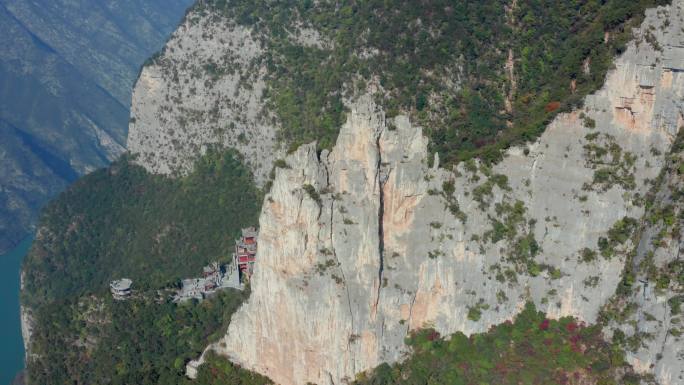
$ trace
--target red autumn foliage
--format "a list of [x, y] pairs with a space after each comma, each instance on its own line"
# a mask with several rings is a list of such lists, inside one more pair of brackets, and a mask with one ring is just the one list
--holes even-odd
[[580, 353], [582, 352], [582, 348], [580, 344], [577, 343], [581, 341], [581, 336], [577, 334], [570, 337], [570, 341], [571, 349], [575, 352]]
[[566, 325], [566, 330], [571, 333], [575, 331], [577, 329], [578, 325], [573, 322], [571, 322]]
[[548, 103], [545, 107], [545, 111], [547, 112], [551, 112], [555, 111], [559, 109], [561, 105], [559, 101], [555, 101]]
[[547, 330], [549, 327], [550, 322], [549, 319], [545, 319], [540, 323], [539, 328], [541, 330]]
[[476, 140], [475, 141], [474, 143], [477, 148], [478, 148], [495, 143], [497, 141], [493, 138], [480, 138]]
[[500, 361], [496, 363], [495, 370], [496, 372], [502, 374], [500, 375], [505, 375], [509, 370], [505, 361]]
[[434, 341], [440, 338], [440, 334], [436, 331], [434, 330], [433, 329], [427, 337], [428, 340], [430, 341]]

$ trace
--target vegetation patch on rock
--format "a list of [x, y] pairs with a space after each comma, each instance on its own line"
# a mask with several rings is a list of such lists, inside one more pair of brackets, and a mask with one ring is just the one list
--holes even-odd
[[426, 383], [443, 384], [550, 384], [582, 384], [586, 383], [611, 384], [639, 384], [640, 378], [625, 362], [623, 353], [604, 340], [600, 326], [588, 326], [571, 317], [552, 320], [536, 310], [533, 304], [528, 303], [523, 312], [518, 315], [514, 322], [508, 322], [492, 327], [488, 332], [467, 337], [460, 332], [444, 338], [434, 330], [430, 329], [415, 332], [406, 340], [414, 353], [404, 362], [392, 365], [382, 364], [369, 373], [360, 374], [355, 383], [359, 385], [420, 384]]
[[[632, 36], [632, 28], [641, 24], [645, 8], [666, 4], [665, 0], [615, 0], [603, 2], [577, 0], [560, 2], [545, 0], [463, 2], [452, 0], [420, 2], [406, 0], [336, 1], [295, 1], [211, 0], [198, 3], [199, 10], [219, 13], [239, 24], [253, 27], [268, 53], [253, 65], [267, 68], [268, 92], [264, 96], [282, 124], [281, 138], [293, 147], [316, 140], [321, 148], [331, 148], [346, 111], [344, 100], [366, 90], [369, 82], [379, 85], [377, 99], [389, 114], [407, 113], [423, 127], [430, 138], [430, 150], [438, 152], [444, 165], [477, 156], [488, 162], [500, 159], [502, 148], [537, 137], [555, 115], [578, 106], [586, 95], [600, 88], [616, 54], [621, 53]], [[295, 38], [303, 28], [313, 32], [314, 39], [306, 44]]]

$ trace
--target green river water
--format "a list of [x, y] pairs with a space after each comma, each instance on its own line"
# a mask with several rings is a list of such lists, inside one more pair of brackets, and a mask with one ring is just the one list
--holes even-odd
[[22, 261], [32, 242], [32, 238], [27, 238], [13, 250], [4, 255], [0, 256], [0, 385], [9, 385], [15, 376], [24, 366], [24, 351], [21, 332], [19, 300], [20, 278], [20, 270]]

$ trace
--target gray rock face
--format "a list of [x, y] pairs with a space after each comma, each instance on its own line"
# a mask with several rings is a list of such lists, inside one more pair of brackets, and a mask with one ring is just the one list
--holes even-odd
[[139, 67], [150, 54], [160, 48], [192, 0], [156, 0], [143, 2], [127, 0], [79, 1], [0, 0], [0, 143], [0, 255], [12, 247], [28, 234], [42, 205], [79, 176], [109, 163], [124, 151], [131, 88]]
[[[314, 144], [303, 146], [286, 158], [287, 167], [277, 169], [273, 187], [266, 197], [260, 220], [259, 249], [250, 300], [236, 313], [224, 339], [211, 347], [240, 364], [268, 376], [280, 384], [341, 384], [354, 378], [355, 374], [385, 362], [397, 362], [408, 352], [403, 340], [412, 329], [433, 327], [442, 334], [481, 332], [516, 315], [529, 300], [553, 317], [571, 315], [592, 324], [603, 306], [615, 294], [632, 241], [615, 241], [615, 229], [631, 233], [629, 218], [639, 219], [645, 213], [640, 201], [650, 188], [648, 181], [658, 176], [677, 131], [684, 122], [684, 74], [669, 64], [683, 45], [684, 0], [676, 0], [673, 5], [649, 11], [640, 32], [617, 62], [600, 91], [586, 98], [584, 109], [558, 116], [535, 143], [508, 151], [504, 161], [490, 169], [476, 163], [462, 163], [450, 171], [428, 163], [427, 140], [407, 117], [396, 117], [390, 125], [370, 95], [353, 102], [352, 110], [333, 150], [317, 155]], [[654, 374], [661, 382], [672, 385], [681, 366], [681, 341], [670, 338], [665, 346], [661, 337], [647, 350], [665, 349]], [[648, 29], [654, 35], [663, 51], [641, 40]]]
[[167, 44], [163, 54], [151, 65], [144, 67], [133, 93], [128, 143], [129, 152], [139, 155], [137, 162], [153, 173], [171, 174], [188, 172], [197, 157], [205, 152], [208, 146], [231, 147], [239, 150], [254, 173], [258, 183], [265, 182], [274, 160], [285, 154], [276, 143], [276, 119], [265, 111], [262, 95], [265, 90], [264, 69], [250, 70], [250, 63], [263, 54], [262, 46], [251, 31], [219, 16], [194, 12], [189, 15]]
[[634, 368], [643, 373], [653, 373], [660, 384], [684, 384], [684, 343], [680, 337], [684, 331], [681, 321], [681, 306], [674, 303], [684, 299], [683, 273], [684, 263], [681, 258], [684, 217], [682, 213], [681, 192], [684, 187], [684, 176], [677, 170], [683, 160], [681, 147], [670, 155], [667, 168], [656, 181], [653, 204], [643, 221], [644, 225], [635, 255], [630, 266], [634, 276], [631, 291], [622, 295], [617, 295], [612, 299], [607, 307], [615, 315], [610, 324], [615, 339], [617, 333], [622, 333], [628, 349], [627, 358]]
[[[610, 325], [626, 334], [631, 346], [627, 358], [634, 368], [643, 373], [653, 373], [660, 384], [667, 385], [684, 383], [684, 342], [680, 337], [682, 333], [681, 316], [667, 301], [681, 296], [682, 289], [681, 282], [672, 279], [667, 286], [661, 287], [661, 281], [650, 278], [647, 270], [643, 269], [637, 276], [633, 293], [625, 298], [616, 299], [625, 310], [626, 318], [620, 322], [615, 321]], [[682, 264], [680, 256], [682, 233], [674, 227], [660, 223], [647, 228], [639, 246], [636, 261], [640, 262], [645, 260], [661, 273], [668, 273], [674, 264]], [[675, 183], [671, 184], [664, 181], [665, 185], [670, 185], [658, 194], [656, 200], [664, 207], [672, 202], [672, 194], [677, 193], [669, 188], [673, 185], [682, 186], [681, 177], [669, 175]], [[664, 229], [669, 234], [663, 237], [658, 233]], [[677, 208], [675, 212], [678, 219], [681, 209]], [[681, 218], [675, 223], [681, 229]]]

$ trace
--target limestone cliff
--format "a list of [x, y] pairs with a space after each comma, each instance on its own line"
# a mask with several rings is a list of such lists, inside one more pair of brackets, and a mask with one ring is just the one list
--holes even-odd
[[[615, 295], [637, 229], [635, 224], [644, 214], [643, 198], [661, 171], [672, 143], [684, 121], [684, 33], [682, 27], [684, 1], [676, 0], [672, 6], [649, 10], [640, 31], [610, 72], [602, 89], [586, 98], [583, 109], [559, 115], [536, 142], [509, 150], [502, 162], [490, 168], [475, 162], [462, 163], [450, 171], [439, 167], [437, 155], [431, 163], [423, 131], [403, 115], [389, 120], [369, 95], [357, 99], [332, 151], [316, 152], [314, 144], [302, 146], [279, 167], [261, 213], [259, 250], [250, 301], [237, 312], [224, 339], [212, 347], [238, 363], [266, 375], [281, 384], [340, 384], [381, 363], [400, 360], [407, 351], [403, 339], [411, 330], [431, 325], [444, 335], [460, 330], [468, 334], [486, 330], [492, 325], [512, 318], [529, 299], [553, 317], [571, 315], [593, 324], [602, 308]], [[681, 383], [682, 341], [672, 336], [654, 339], [649, 351], [663, 350], [654, 374], [663, 384]], [[158, 67], [145, 69], [136, 93], [148, 92], [164, 96], [169, 86], [155, 78]], [[669, 322], [665, 311], [652, 313], [661, 322]], [[162, 162], [151, 168], [167, 171]], [[631, 360], [645, 359], [639, 353]], [[249, 37], [242, 47], [250, 47]]]
[[127, 144], [129, 152], [139, 155], [138, 162], [151, 172], [168, 174], [189, 172], [196, 158], [212, 145], [235, 148], [242, 154], [259, 182], [264, 182], [274, 162], [283, 152], [276, 142], [276, 129], [275, 118], [265, 111], [262, 95], [266, 87], [264, 79], [265, 69], [249, 63], [263, 54], [263, 48], [253, 31], [215, 14], [204, 13], [195, 7], [172, 36], [161, 55], [143, 68], [133, 92], [128, 140]]
[[660, 384], [679, 384], [684, 380], [684, 367], [681, 362], [683, 344], [680, 337], [683, 332], [681, 322], [681, 304], [684, 299], [684, 262], [681, 258], [683, 216], [680, 202], [684, 184], [684, 177], [680, 166], [683, 160], [682, 133], [681, 131], [663, 171], [654, 182], [654, 188], [649, 197], [650, 208], [645, 215], [637, 249], [625, 267], [625, 278], [633, 290], [629, 291], [619, 290], [606, 307], [605, 311], [614, 313], [611, 322], [613, 339], [621, 341], [629, 351], [628, 358], [634, 368], [643, 373], [654, 373]]

